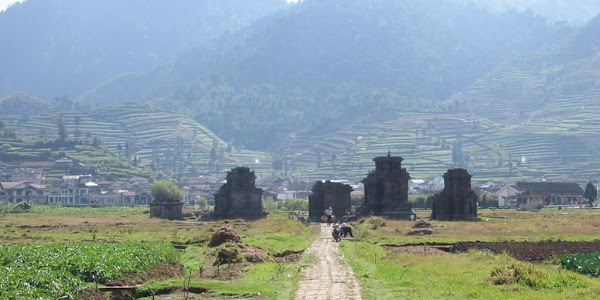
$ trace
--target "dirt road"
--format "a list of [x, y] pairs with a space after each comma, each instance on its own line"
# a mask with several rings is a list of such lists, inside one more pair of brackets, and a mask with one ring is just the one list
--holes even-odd
[[339, 250], [339, 243], [334, 242], [331, 233], [331, 227], [321, 223], [321, 230], [320, 235], [310, 248], [305, 251], [305, 254], [313, 256], [317, 260], [303, 271], [303, 278], [300, 282], [295, 299], [299, 300], [304, 299], [324, 300], [333, 299], [337, 300], [346, 299], [361, 300], [360, 287], [349, 264]]

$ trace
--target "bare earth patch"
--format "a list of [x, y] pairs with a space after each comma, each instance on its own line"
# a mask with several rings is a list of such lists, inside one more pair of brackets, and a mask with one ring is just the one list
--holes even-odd
[[153, 279], [160, 280], [164, 280], [176, 277], [182, 276], [184, 272], [184, 265], [177, 263], [162, 263], [150, 267], [150, 268], [143, 272], [139, 273], [127, 273], [117, 279], [110, 281], [105, 284], [107, 286], [131, 286], [144, 283], [145, 282]]
[[447, 251], [435, 246], [428, 246], [422, 245], [424, 246], [384, 246], [389, 252], [406, 253], [417, 255], [447, 255], [452, 254]]
[[451, 248], [450, 252], [462, 252], [470, 250], [468, 249], [488, 250], [498, 254], [504, 252], [508, 253], [517, 259], [525, 261], [540, 261], [558, 259], [562, 254], [575, 253], [581, 253], [586, 254], [600, 251], [600, 240], [587, 242], [581, 241], [550, 241], [528, 242], [461, 242], [457, 243]]

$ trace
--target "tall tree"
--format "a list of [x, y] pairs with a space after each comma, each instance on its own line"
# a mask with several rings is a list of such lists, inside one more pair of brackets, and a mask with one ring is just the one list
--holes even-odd
[[58, 122], [58, 132], [59, 140], [62, 141], [66, 141], [68, 137], [68, 133], [63, 115], [61, 115]]
[[584, 196], [588, 201], [591, 207], [593, 204], [593, 203], [597, 198], [597, 189], [595, 185], [590, 181], [589, 181], [586, 186], [584, 193]]
[[74, 132], [75, 140], [78, 140], [81, 134], [80, 127], [79, 129], [80, 121], [81, 121], [80, 116], [76, 116], [75, 119], [75, 130]]
[[278, 158], [273, 159], [272, 163], [272, 167], [276, 174], [279, 174], [280, 172], [283, 168], [284, 163], [282, 159], [278, 157]]

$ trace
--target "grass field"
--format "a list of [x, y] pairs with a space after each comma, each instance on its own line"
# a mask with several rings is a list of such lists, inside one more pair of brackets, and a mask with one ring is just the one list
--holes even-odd
[[[518, 261], [507, 254], [496, 255], [489, 252], [472, 251], [458, 254], [427, 251], [426, 243], [452, 243], [462, 241], [534, 241], [556, 239], [579, 241], [595, 240], [600, 226], [600, 211], [585, 209], [544, 209], [538, 212], [522, 212], [511, 210], [480, 210], [481, 222], [433, 222], [435, 233], [429, 236], [406, 236], [413, 222], [381, 219], [376, 217], [367, 218], [353, 224], [356, 240], [343, 240], [340, 245], [342, 252], [351, 265], [361, 285], [364, 299], [593, 299], [600, 297], [600, 280], [563, 269], [558, 262], [533, 263]], [[235, 272], [231, 276], [219, 277], [199, 276], [200, 272], [213, 268], [215, 250], [206, 246], [213, 232], [224, 225], [231, 226], [238, 232], [245, 244], [262, 249], [271, 254], [304, 250], [314, 241], [313, 226], [305, 226], [294, 220], [289, 220], [286, 213], [272, 213], [265, 219], [250, 222], [235, 220], [203, 222], [191, 218], [180, 221], [165, 221], [150, 218], [146, 207], [73, 208], [36, 206], [31, 212], [0, 215], [0, 239], [2, 245], [11, 245], [71, 243], [102, 243], [131, 242], [144, 243], [165, 242], [185, 246], [178, 258], [185, 268], [185, 276], [163, 280], [152, 280], [143, 284], [139, 291], [147, 293], [168, 288], [181, 288], [189, 276], [189, 286], [208, 290], [216, 295], [236, 295], [242, 298], [263, 296], [267, 299], [292, 299], [303, 269], [312, 260], [309, 256], [293, 262], [271, 261], [264, 263], [220, 266], [222, 273]], [[389, 251], [382, 245], [418, 244], [425, 243], [423, 250], [404, 253]], [[504, 282], [500, 276], [512, 272], [524, 274], [513, 282]], [[417, 213], [420, 218], [428, 216], [430, 211], [420, 209]]]

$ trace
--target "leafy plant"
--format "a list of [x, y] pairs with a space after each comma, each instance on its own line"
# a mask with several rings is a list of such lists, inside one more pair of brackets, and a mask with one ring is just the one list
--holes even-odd
[[595, 252], [588, 254], [579, 254], [581, 253], [568, 254], [561, 256], [561, 264], [564, 268], [591, 276], [596, 277], [600, 277], [600, 252]]
[[73, 299], [84, 287], [84, 282], [91, 282], [102, 283], [119, 277], [126, 272], [140, 272], [157, 263], [174, 261], [178, 259], [178, 253], [170, 244], [162, 243], [81, 243], [61, 243], [38, 245], [0, 245], [0, 299], [56, 299], [62, 297]]

